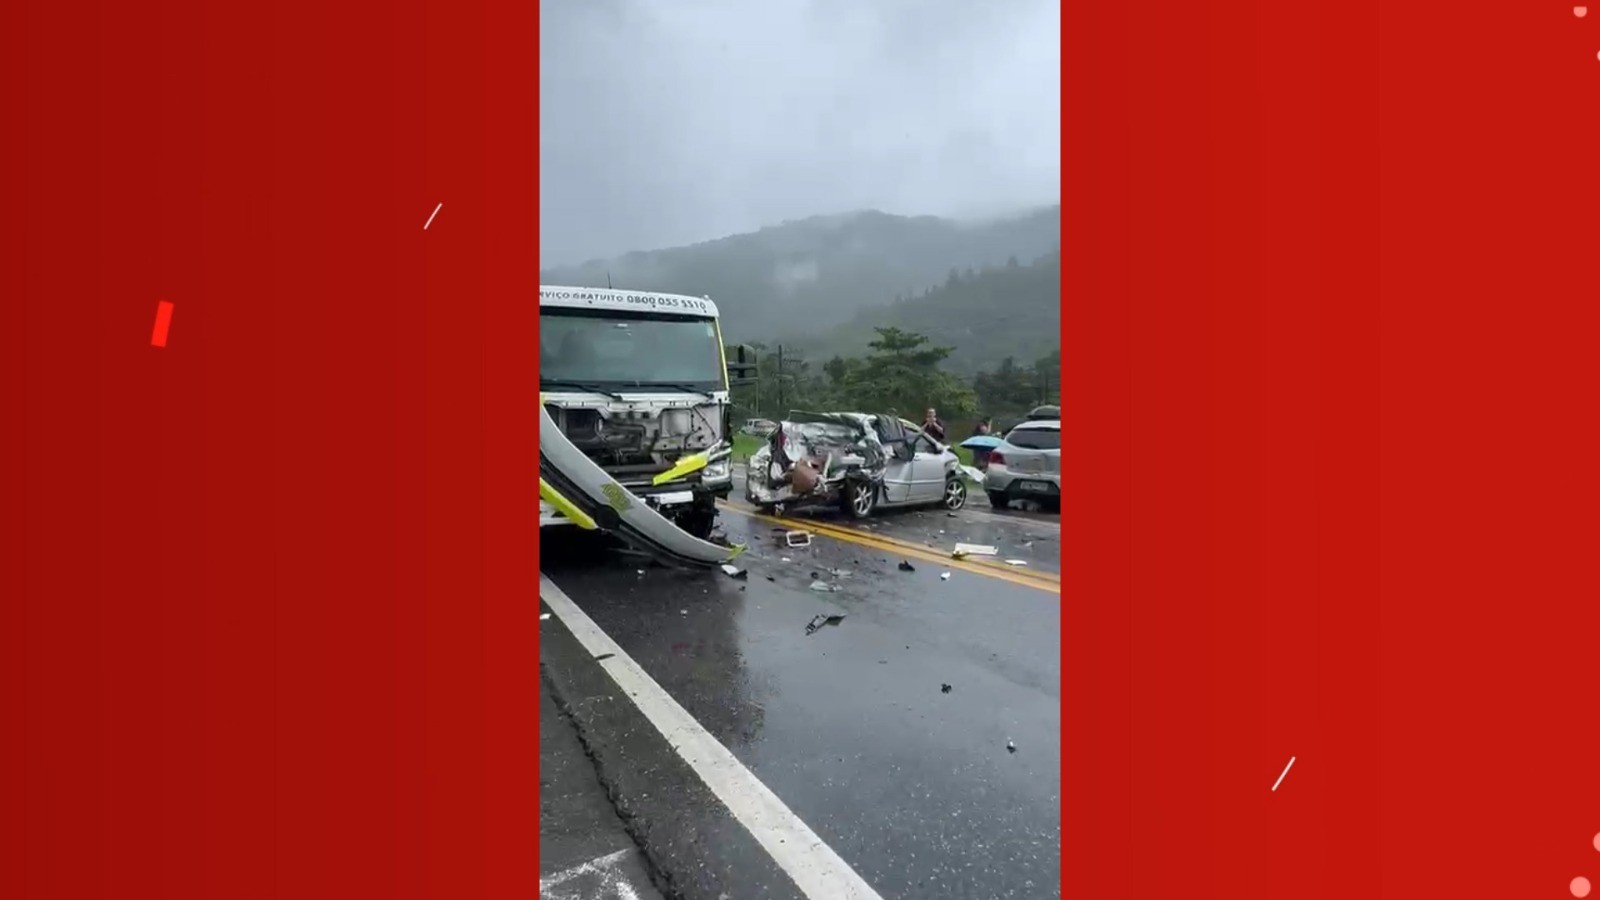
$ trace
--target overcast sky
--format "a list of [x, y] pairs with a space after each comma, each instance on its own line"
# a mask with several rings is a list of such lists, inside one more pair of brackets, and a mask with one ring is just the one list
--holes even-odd
[[540, 149], [542, 265], [702, 241], [810, 215], [874, 208], [902, 214], [980, 215], [1057, 202], [1059, 190], [1059, 0], [543, 0], [540, 4]]

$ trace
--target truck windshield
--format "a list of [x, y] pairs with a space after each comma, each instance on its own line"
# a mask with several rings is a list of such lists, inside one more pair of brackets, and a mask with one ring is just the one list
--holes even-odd
[[725, 389], [722, 355], [715, 323], [712, 319], [604, 310], [544, 308], [540, 315], [540, 381], [579, 382], [614, 388], [711, 391]]

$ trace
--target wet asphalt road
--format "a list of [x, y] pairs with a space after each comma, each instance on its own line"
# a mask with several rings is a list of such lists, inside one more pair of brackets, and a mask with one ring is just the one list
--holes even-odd
[[[858, 530], [834, 513], [817, 514], [811, 547], [785, 547], [781, 532], [813, 521], [799, 512], [780, 525], [732, 503], [721, 517], [729, 541], [750, 544], [740, 561], [749, 579], [660, 569], [567, 528], [541, 534], [542, 572], [884, 898], [1043, 898], [1059, 896], [1059, 532], [1053, 515], [993, 512], [977, 497], [970, 509], [952, 517], [942, 511], [884, 512]], [[651, 768], [651, 777], [612, 778], [611, 789], [635, 825], [650, 820], [649, 800], [696, 788], [691, 774], [667, 764], [615, 761], [612, 768]], [[573, 701], [572, 718], [597, 747], [636, 745], [648, 730], [618, 715], [611, 696]], [[740, 870], [736, 859], [714, 876], [669, 871], [688, 857], [652, 852], [647, 835], [634, 836], [686, 898], [771, 876], [764, 869]], [[546, 656], [553, 685], [582, 682], [588, 659], [557, 653]], [[956, 540], [999, 546], [996, 559], [952, 561], [947, 556]], [[844, 616], [808, 635], [805, 627], [816, 616]], [[725, 852], [742, 855], [762, 852], [747, 842]]]

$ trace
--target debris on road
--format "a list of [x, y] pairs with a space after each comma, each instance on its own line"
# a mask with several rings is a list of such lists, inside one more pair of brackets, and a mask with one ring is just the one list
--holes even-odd
[[748, 578], [748, 571], [729, 564], [722, 564], [720, 567], [729, 577], [742, 580]]
[[969, 555], [993, 556], [999, 552], [997, 547], [989, 545], [982, 545], [957, 542], [951, 557], [959, 559]]
[[839, 591], [839, 586], [819, 580], [811, 581], [809, 589], [818, 592], [835, 592]]
[[951, 684], [945, 683], [941, 685], [941, 693], [947, 694], [951, 692], [953, 688]]
[[544, 613], [539, 616], [541, 621], [547, 620], [551, 618], [551, 613]]
[[947, 571], [942, 572], [940, 576], [941, 580], [949, 580], [951, 577], [951, 572]]
[[906, 572], [914, 572], [915, 568], [907, 561], [902, 560], [898, 566], [898, 570]]
[[811, 533], [804, 531], [788, 531], [785, 535], [785, 541], [787, 546], [792, 548], [801, 547], [808, 547], [811, 543]]
[[1027, 566], [1027, 561], [1020, 559], [1007, 559], [1005, 561], [1007, 565], [1016, 566]]
[[612, 653], [603, 653], [593, 658], [597, 661], [601, 661], [612, 658], [616, 655]]
[[805, 632], [808, 636], [814, 633], [822, 627], [839, 625], [845, 616], [842, 614], [820, 614], [813, 617], [806, 627]]
[[1008, 739], [1006, 746], [1009, 753], [1016, 753], [1016, 748], [1013, 742]]

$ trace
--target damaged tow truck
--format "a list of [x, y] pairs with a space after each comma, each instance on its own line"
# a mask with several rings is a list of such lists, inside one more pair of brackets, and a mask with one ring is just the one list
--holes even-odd
[[570, 525], [608, 530], [660, 556], [704, 564], [715, 555], [706, 543], [717, 519], [716, 501], [731, 491], [730, 385], [749, 381], [755, 370], [751, 348], [723, 346], [717, 307], [710, 299], [651, 292], [575, 287], [540, 286], [541, 528]]
[[953, 451], [908, 421], [893, 416], [848, 412], [811, 413], [791, 412], [749, 461], [745, 499], [760, 509], [837, 505], [853, 518], [865, 519], [879, 509], [937, 504], [952, 512], [964, 507], [968, 496], [967, 479], [972, 476]]

